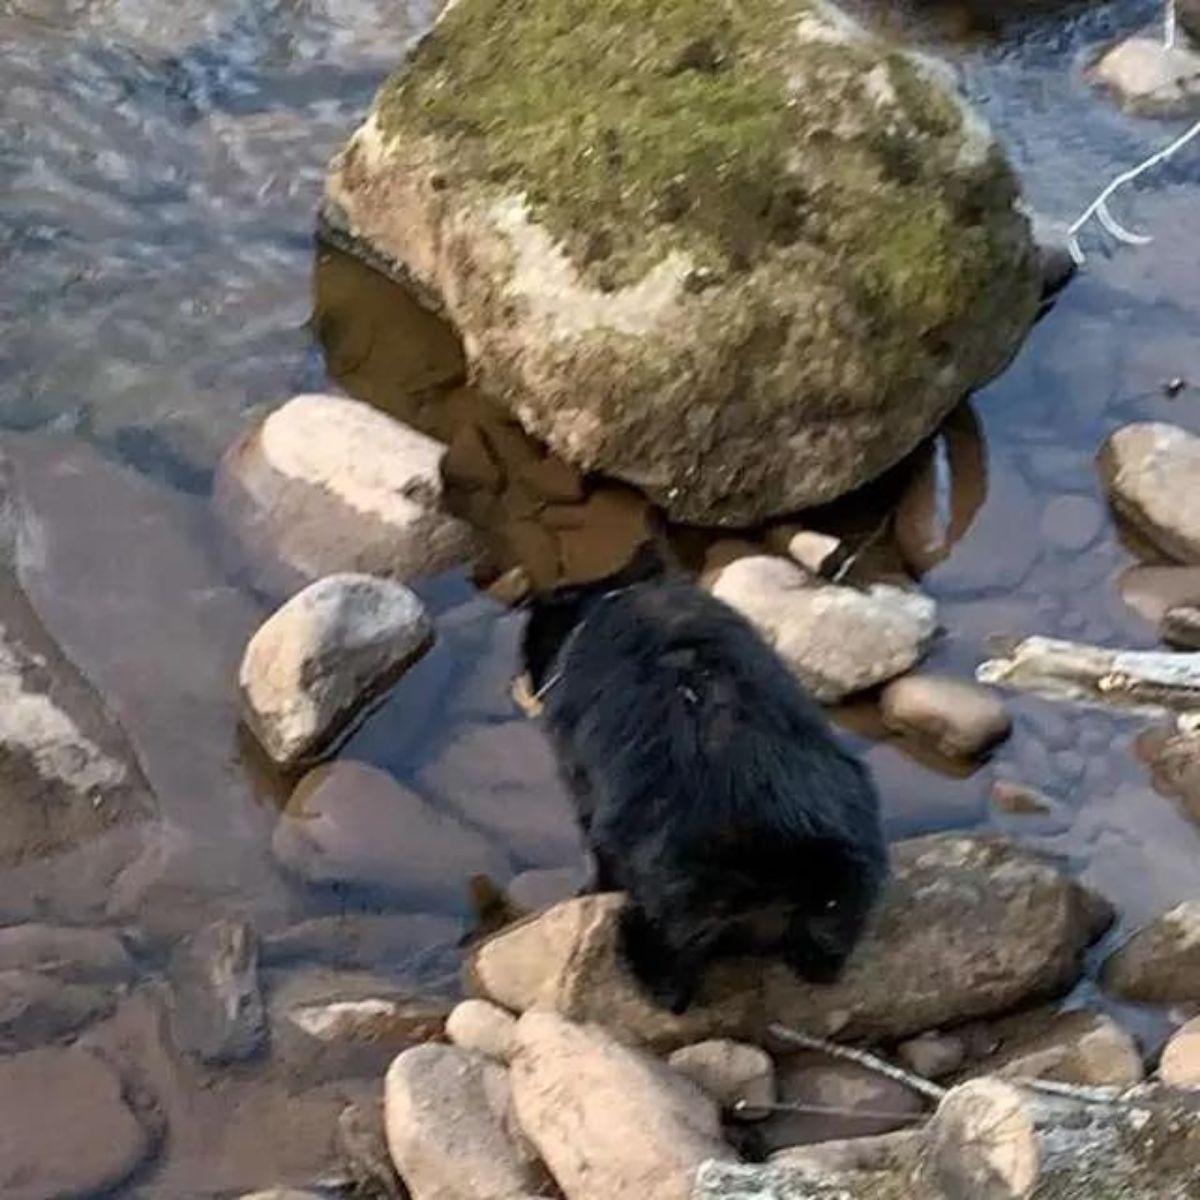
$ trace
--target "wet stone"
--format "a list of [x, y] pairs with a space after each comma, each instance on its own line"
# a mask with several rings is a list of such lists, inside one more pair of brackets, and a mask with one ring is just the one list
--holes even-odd
[[1041, 534], [1047, 543], [1064, 552], [1079, 553], [1093, 543], [1104, 527], [1105, 516], [1103, 508], [1096, 500], [1088, 496], [1075, 494], [1055, 496], [1046, 505], [1042, 513], [1041, 524]]
[[121, 1082], [115, 1072], [98, 1057], [76, 1048], [39, 1050], [0, 1059], [0, 1180], [0, 1192], [6, 1200], [46, 1200], [107, 1194], [130, 1176], [151, 1149], [150, 1138], [123, 1100]]
[[1102, 984], [1113, 994], [1125, 999], [1151, 1003], [1194, 1003], [1200, 1000], [1200, 900], [1180, 904], [1138, 931], [1105, 962], [1102, 972]]
[[258, 975], [258, 943], [252, 927], [238, 920], [219, 920], [203, 928], [183, 943], [173, 956], [168, 971], [172, 992], [172, 1034], [179, 1047], [207, 1062], [222, 1063], [254, 1058], [265, 1046], [268, 1032]]
[[116, 994], [110, 986], [63, 983], [35, 971], [3, 970], [0, 974], [0, 1052], [29, 1048], [57, 1040], [109, 1015], [116, 1002]]
[[129, 978], [134, 972], [134, 963], [124, 942], [117, 934], [108, 930], [64, 927], [31, 923], [0, 928], [0, 971], [27, 970], [67, 982], [116, 981]]
[[359, 762], [341, 760], [310, 772], [297, 786], [271, 841], [275, 857], [288, 872], [317, 887], [355, 886], [401, 901], [443, 904], [456, 901], [465, 909], [470, 879], [482, 875], [503, 884], [512, 872], [506, 855], [484, 837], [451, 814], [440, 812], [417, 793], [401, 785], [384, 772]]
[[339, 1116], [337, 1127], [337, 1144], [342, 1164], [350, 1175], [356, 1193], [371, 1200], [407, 1200], [407, 1192], [396, 1171], [387, 1147], [382, 1100], [348, 1105]]

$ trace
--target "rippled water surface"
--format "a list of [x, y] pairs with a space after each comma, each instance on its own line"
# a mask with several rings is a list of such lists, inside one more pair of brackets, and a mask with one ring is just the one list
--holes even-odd
[[[362, 906], [362, 896], [304, 894], [275, 870], [267, 845], [284, 784], [264, 772], [235, 730], [234, 679], [242, 644], [262, 612], [262, 599], [237, 589], [218, 557], [206, 503], [216, 457], [256, 416], [295, 391], [336, 384], [382, 404], [404, 394], [412, 341], [390, 333], [403, 300], [362, 268], [325, 251], [317, 274], [320, 302], [313, 317], [314, 217], [324, 166], [434, 6], [381, 0], [183, 0], [0, 0], [0, 428], [34, 495], [44, 551], [26, 586], [43, 620], [124, 723], [174, 831], [164, 878], [139, 914], [151, 971], [171, 938], [231, 905], [249, 910], [267, 933], [304, 917]], [[924, 576], [947, 626], [933, 664], [967, 675], [996, 634], [1044, 633], [1111, 644], [1152, 646], [1153, 628], [1122, 603], [1113, 581], [1136, 558], [1107, 513], [1092, 461], [1101, 439], [1122, 421], [1157, 417], [1200, 431], [1200, 151], [1192, 150], [1119, 203], [1125, 218], [1157, 239], [1146, 249], [1116, 249], [1091, 234], [1088, 268], [1036, 329], [1013, 367], [956, 416], [926, 466], [932, 506], [956, 518], [954, 550]], [[1200, 837], [1172, 799], [1155, 794], [1133, 747], [1138, 722], [1020, 699], [1015, 735], [991, 763], [966, 776], [877, 737], [869, 704], [845, 715], [845, 725], [877, 770], [894, 833], [980, 825], [1017, 833], [1061, 853], [1137, 922], [1200, 890]], [[1158, 5], [1130, 1], [1024, 16], [999, 31], [951, 15], [888, 22], [956, 61], [966, 89], [1007, 142], [1033, 205], [1053, 218], [1071, 219], [1108, 178], [1164, 142], [1174, 127], [1128, 119], [1082, 83], [1081, 66], [1100, 43], [1152, 16]], [[448, 775], [533, 826], [553, 798], [553, 782], [508, 697], [517, 621], [456, 577], [422, 589], [440, 621], [440, 642], [341, 751], [377, 765], [436, 798]], [[306, 1178], [321, 1164], [339, 1097], [273, 1063], [214, 1081], [146, 1051], [148, 1017], [128, 1005], [116, 1042], [166, 1094], [170, 1134], [129, 1195], [182, 1196]], [[1044, 792], [1046, 812], [1021, 816], [996, 811], [988, 797], [997, 778]], [[514, 870], [536, 864], [523, 827], [496, 840]], [[468, 922], [467, 884], [441, 914]], [[1173, 377], [1194, 383], [1171, 400], [1162, 385]]]

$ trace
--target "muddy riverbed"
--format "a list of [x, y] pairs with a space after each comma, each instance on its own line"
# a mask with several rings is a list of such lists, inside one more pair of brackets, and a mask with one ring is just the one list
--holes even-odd
[[[315, 1077], [282, 1052], [250, 1065], [201, 1071], [173, 1051], [143, 980], [157, 979], [178, 936], [228, 911], [249, 913], [267, 941], [273, 979], [338, 957], [320, 937], [283, 937], [303, 921], [348, 913], [397, 916], [394, 932], [357, 965], [430, 995], [451, 988], [459, 941], [478, 917], [479, 888], [454, 878], [436, 902], [366, 889], [306, 889], [278, 867], [269, 839], [288, 785], [266, 771], [237, 729], [235, 681], [241, 646], [273, 598], [254, 592], [220, 542], [207, 506], [214, 466], [223, 449], [257, 416], [297, 391], [339, 387], [399, 414], [438, 422], [438, 398], [456, 379], [444, 345], [393, 286], [312, 237], [324, 166], [434, 6], [412, 0], [222, 0], [166, 6], [153, 0], [0, 0], [0, 430], [22, 495], [23, 587], [38, 617], [123, 727], [170, 832], [115, 907], [135, 946], [138, 976], [91, 1037], [150, 1096], [159, 1146], [120, 1194], [141, 1197], [213, 1196], [321, 1174], [336, 1113], [358, 1087]], [[1119, 203], [1126, 220], [1156, 237], [1147, 248], [1116, 248], [1089, 231], [1087, 268], [1034, 331], [1011, 369], [954, 416], [937, 443], [865, 501], [820, 518], [858, 543], [894, 509], [946, 628], [929, 665], [968, 676], [997, 637], [1040, 633], [1135, 648], [1155, 644], [1154, 624], [1122, 600], [1117, 579], [1141, 558], [1109, 514], [1093, 462], [1105, 434], [1128, 420], [1163, 419], [1200, 432], [1200, 152], [1161, 169]], [[1173, 798], [1157, 794], [1135, 745], [1141, 722], [1014, 697], [1015, 734], [988, 763], [967, 774], [883, 737], [869, 700], [838, 716], [876, 772], [893, 834], [970, 827], [1000, 829], [1057, 852], [1116, 903], [1125, 928], [1200, 892], [1200, 832]], [[339, 751], [339, 758], [372, 764], [439, 804], [469, 793], [506, 812], [505, 829], [468, 811], [465, 824], [485, 830], [504, 872], [575, 866], [558, 838], [563, 813], [549, 760], [509, 696], [519, 620], [458, 575], [421, 586], [441, 639]], [[1031, 11], [998, 30], [960, 6], [892, 24], [957, 63], [968, 93], [1005, 139], [1035, 208], [1071, 220], [1109, 178], [1165, 141], [1175, 127], [1127, 118], [1085, 84], [1080, 69], [1097, 46], [1154, 15], [1156, 3], [1122, 2]], [[993, 802], [996, 781], [1025, 785], [1042, 799], [1016, 813]], [[1154, 1013], [1119, 1011], [1152, 1050], [1161, 1027]], [[881, 570], [899, 562], [891, 534], [871, 547]]]

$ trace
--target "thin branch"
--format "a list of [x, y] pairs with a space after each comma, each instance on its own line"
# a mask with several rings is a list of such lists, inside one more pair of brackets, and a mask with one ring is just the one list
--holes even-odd
[[902, 1085], [935, 1102], [940, 1102], [948, 1091], [925, 1078], [903, 1069], [867, 1051], [845, 1046], [803, 1033], [777, 1023], [769, 1025], [769, 1032], [778, 1039], [800, 1048], [818, 1051], [832, 1057], [855, 1063]]
[[[1136, 166], [1116, 177], [1068, 229], [1067, 248], [1077, 265], [1084, 265], [1085, 257], [1079, 242], [1079, 234], [1087, 223], [1095, 216], [1116, 239], [1130, 244], [1143, 245], [1151, 241], [1150, 237], [1127, 230], [1113, 219], [1107, 208], [1107, 202], [1122, 186], [1135, 180], [1148, 171], [1168, 160], [1200, 135], [1200, 120], [1169, 144]], [[1170, 21], [1173, 22], [1174, 9], [1172, 4]]]

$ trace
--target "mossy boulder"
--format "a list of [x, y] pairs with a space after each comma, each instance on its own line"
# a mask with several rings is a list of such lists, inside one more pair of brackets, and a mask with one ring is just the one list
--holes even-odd
[[981, 120], [959, 100], [942, 69], [879, 41], [820, 0], [764, 0], [748, 6], [692, 0], [454, 0], [408, 62], [381, 90], [367, 119], [334, 162], [326, 185], [325, 222], [359, 252], [410, 282], [460, 329], [474, 376], [532, 432], [574, 463], [633, 482], [683, 520], [737, 524], [830, 500], [884, 471], [928, 435], [956, 402], [1007, 364], [1035, 315], [1039, 290], [1037, 257], [1010, 168]]

